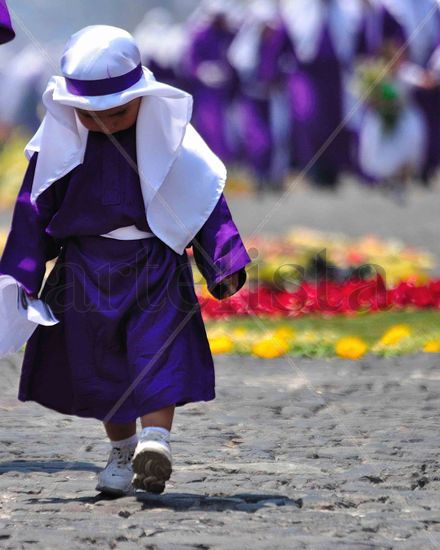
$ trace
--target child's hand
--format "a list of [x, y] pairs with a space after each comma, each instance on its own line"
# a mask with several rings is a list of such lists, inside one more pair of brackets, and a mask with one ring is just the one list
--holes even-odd
[[239, 276], [238, 272], [231, 275], [223, 280], [222, 283], [227, 289], [225, 292], [222, 297], [224, 299], [228, 298], [234, 295], [238, 290], [240, 282]]

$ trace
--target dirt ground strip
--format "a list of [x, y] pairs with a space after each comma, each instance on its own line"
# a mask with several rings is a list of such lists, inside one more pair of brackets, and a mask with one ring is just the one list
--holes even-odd
[[94, 491], [96, 473], [106, 462], [108, 450], [102, 427], [97, 421], [59, 415], [33, 403], [19, 403], [16, 398], [20, 355], [0, 363], [1, 412], [0, 449], [0, 546], [5, 549], [32, 548], [53, 549], [65, 548], [228, 549], [280, 549], [387, 548], [417, 549], [440, 548], [440, 437], [439, 430], [440, 384], [439, 359], [436, 354], [384, 360], [369, 357], [360, 362], [302, 360], [269, 362], [238, 358], [222, 358], [217, 361], [217, 398], [214, 402], [191, 405], [179, 410], [172, 443], [176, 469], [164, 495], [157, 497], [143, 493], [111, 501]]

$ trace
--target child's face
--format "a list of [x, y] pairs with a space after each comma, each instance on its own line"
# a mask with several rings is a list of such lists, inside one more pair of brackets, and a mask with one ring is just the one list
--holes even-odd
[[111, 134], [128, 129], [136, 123], [142, 98], [138, 98], [126, 104], [115, 108], [102, 111], [89, 111], [80, 109], [76, 109], [79, 119], [86, 129], [92, 132], [98, 132], [107, 134]]

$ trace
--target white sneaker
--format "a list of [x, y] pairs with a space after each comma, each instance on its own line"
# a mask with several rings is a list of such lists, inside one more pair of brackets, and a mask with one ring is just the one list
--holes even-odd
[[131, 462], [136, 446], [112, 447], [107, 464], [103, 470], [98, 474], [98, 483], [95, 490], [118, 496], [130, 494], [134, 492], [132, 484], [132, 480], [133, 472]]
[[132, 465], [134, 474], [132, 482], [134, 488], [157, 494], [163, 493], [165, 487], [165, 482], [170, 478], [172, 470], [172, 455], [169, 440], [169, 436], [155, 430], [144, 429], [138, 442], [132, 462]]

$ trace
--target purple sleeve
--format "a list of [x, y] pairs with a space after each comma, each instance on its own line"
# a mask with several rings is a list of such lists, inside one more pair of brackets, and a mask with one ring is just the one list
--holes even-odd
[[30, 200], [32, 186], [38, 154], [34, 154], [30, 162], [21, 188], [18, 195], [14, 211], [11, 229], [0, 262], [0, 273], [12, 276], [20, 283], [29, 294], [37, 295], [43, 282], [46, 268], [46, 262], [56, 257], [60, 249], [60, 244], [47, 234], [45, 229], [54, 213], [55, 205], [55, 193], [54, 189], [48, 189], [38, 200], [38, 206], [33, 205]]
[[221, 299], [227, 290], [222, 283], [225, 278], [235, 273], [239, 272], [239, 289], [245, 284], [247, 278], [245, 268], [251, 261], [236, 226], [233, 221], [225, 197], [222, 195], [211, 215], [193, 241], [194, 258], [199, 269], [207, 282], [209, 291], [217, 298]]
[[2, 44], [11, 41], [15, 37], [15, 33], [12, 28], [11, 22], [7, 6], [5, 0], [0, 0], [0, 44]]

